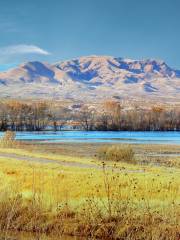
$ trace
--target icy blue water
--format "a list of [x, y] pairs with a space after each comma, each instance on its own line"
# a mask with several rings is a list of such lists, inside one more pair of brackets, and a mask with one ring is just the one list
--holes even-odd
[[[121, 131], [117, 132], [108, 132], [94, 131], [90, 132], [84, 131], [62, 131], [56, 132], [47, 131], [43, 132], [17, 132], [16, 139], [21, 140], [29, 140], [48, 143], [46, 142], [53, 143], [63, 142], [70, 143], [74, 142], [99, 143], [129, 143], [158, 144], [179, 144], [180, 146], [180, 132], [132, 132], [128, 131], [126, 132]], [[0, 132], [0, 136], [4, 135]]]

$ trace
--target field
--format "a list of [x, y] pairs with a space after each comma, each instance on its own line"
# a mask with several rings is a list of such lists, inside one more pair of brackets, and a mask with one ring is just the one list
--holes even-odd
[[[91, 144], [83, 144], [79, 145], [75, 144], [24, 144], [22, 145], [16, 145], [9, 148], [0, 148], [0, 227], [2, 232], [17, 231], [43, 233], [48, 234], [78, 236], [93, 239], [148, 239], [167, 240], [171, 239], [175, 240], [180, 238], [180, 171], [179, 166], [180, 158], [178, 155], [180, 151], [178, 146], [152, 145], [133, 145], [131, 146], [135, 152], [135, 163], [131, 164], [126, 162], [100, 161], [97, 156], [98, 149], [102, 146]], [[165, 153], [172, 154], [172, 158], [168, 155], [164, 158]]]

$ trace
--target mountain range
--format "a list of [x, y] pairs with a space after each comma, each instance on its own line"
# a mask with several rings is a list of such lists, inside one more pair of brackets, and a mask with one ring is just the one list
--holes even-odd
[[180, 70], [176, 70], [170, 67], [163, 61], [151, 59], [143, 60], [135, 60], [111, 57], [112, 56], [87, 56], [65, 61], [63, 61], [52, 64], [36, 61], [24, 63], [13, 69], [4, 72], [0, 72], [0, 94], [1, 98], [5, 97], [16, 98], [44, 98], [82, 100], [83, 101], [90, 101], [102, 100], [107, 98], [126, 99], [130, 98], [133, 99], [153, 99], [161, 101], [166, 100], [180, 102]]

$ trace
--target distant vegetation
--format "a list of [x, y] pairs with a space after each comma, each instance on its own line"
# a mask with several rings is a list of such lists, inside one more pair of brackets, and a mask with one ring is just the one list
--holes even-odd
[[68, 106], [57, 104], [56, 102], [44, 101], [24, 101], [8, 100], [0, 102], [0, 131], [4, 131], [8, 130], [15, 131], [40, 131], [48, 129], [51, 127], [54, 131], [61, 130], [64, 125], [70, 126], [73, 129], [79, 129], [89, 131], [93, 130], [104, 131], [117, 131], [121, 130], [126, 131], [151, 131], [180, 130], [180, 109], [171, 107], [171, 108], [156, 105], [152, 106], [147, 106], [143, 108], [133, 107], [123, 107], [120, 102], [114, 101], [107, 101], [103, 103], [95, 105], [87, 104], [76, 104], [73, 106]]

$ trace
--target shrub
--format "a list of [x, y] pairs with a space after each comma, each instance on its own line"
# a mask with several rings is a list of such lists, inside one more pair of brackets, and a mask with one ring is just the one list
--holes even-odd
[[134, 152], [132, 148], [133, 147], [127, 146], [118, 146], [112, 145], [114, 146], [109, 146], [101, 147], [98, 152], [98, 155], [99, 159], [103, 160], [114, 161], [118, 162], [122, 161], [126, 162], [130, 162], [130, 163], [135, 161], [134, 156]]
[[3, 147], [10, 147], [14, 146], [15, 142], [15, 138], [16, 136], [15, 132], [10, 131], [6, 131], [0, 142], [0, 146]]

